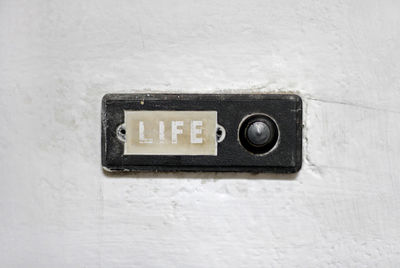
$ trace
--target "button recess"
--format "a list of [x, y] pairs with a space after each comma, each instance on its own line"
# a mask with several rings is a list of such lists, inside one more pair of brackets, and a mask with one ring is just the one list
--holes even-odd
[[273, 149], [278, 140], [278, 128], [276, 124], [268, 115], [264, 114], [254, 114], [245, 118], [242, 122], [239, 127], [239, 139], [242, 145], [245, 149], [251, 153], [256, 154], [264, 154], [268, 152]]

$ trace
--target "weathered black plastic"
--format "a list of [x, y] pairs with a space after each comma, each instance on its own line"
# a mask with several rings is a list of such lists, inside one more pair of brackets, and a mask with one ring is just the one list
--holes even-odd
[[[101, 137], [102, 165], [106, 171], [183, 171], [204, 172], [208, 171], [221, 172], [245, 172], [258, 173], [262, 172], [293, 173], [301, 169], [302, 161], [302, 101], [299, 96], [291, 94], [108, 94], [103, 97], [102, 106], [102, 132]], [[124, 110], [174, 110], [178, 111], [215, 110], [218, 114], [218, 123], [226, 129], [226, 137], [224, 141], [218, 144], [218, 156], [135, 155], [123, 155], [124, 145], [117, 137], [116, 132], [117, 127], [124, 122]], [[257, 113], [265, 114], [274, 120], [278, 127], [279, 135], [277, 144], [272, 150], [265, 154], [253, 154], [244, 148], [239, 142], [238, 133], [240, 123], [246, 116]]]

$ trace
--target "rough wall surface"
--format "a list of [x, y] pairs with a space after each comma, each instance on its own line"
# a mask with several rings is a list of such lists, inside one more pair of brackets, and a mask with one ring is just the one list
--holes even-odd
[[[1, 267], [335, 267], [400, 267], [400, 261], [400, 68], [400, 1], [353, 0], [349, 1], [207, 0], [136, 1], [108, 0], [90, 1], [0, 0], [0, 259]], [[268, 92], [291, 91], [300, 93], [305, 105], [304, 167], [297, 176], [230, 174], [152, 174], [107, 176], [100, 167], [100, 100], [104, 93], [135, 92]]]

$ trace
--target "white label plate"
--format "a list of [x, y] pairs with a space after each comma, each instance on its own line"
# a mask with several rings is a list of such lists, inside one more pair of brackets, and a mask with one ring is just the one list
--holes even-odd
[[159, 111], [125, 111], [125, 117], [126, 139], [124, 147], [124, 155], [206, 155], [217, 156], [217, 151], [216, 131], [217, 129], [217, 111]]

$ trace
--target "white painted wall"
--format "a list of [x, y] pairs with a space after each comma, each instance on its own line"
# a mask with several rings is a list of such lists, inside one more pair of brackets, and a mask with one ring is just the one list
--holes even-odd
[[[171, 0], [136, 1], [106, 0], [92, 1], [0, 0], [0, 267], [325, 267], [400, 267], [400, 261], [400, 51], [400, 2], [364, 0], [339, 1], [225, 0]], [[297, 176], [229, 174], [160, 174], [108, 176], [102, 171], [100, 163], [100, 102], [103, 94], [115, 92], [264, 92], [289, 90], [300, 93], [305, 103], [304, 166]]]

